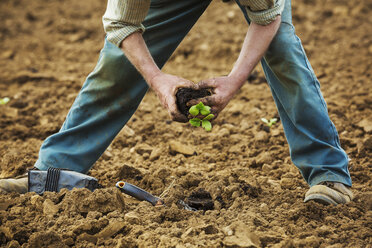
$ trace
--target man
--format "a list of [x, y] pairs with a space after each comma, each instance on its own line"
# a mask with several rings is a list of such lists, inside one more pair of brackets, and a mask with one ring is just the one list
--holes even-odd
[[[236, 0], [250, 24], [239, 56], [232, 70], [228, 76], [206, 79], [196, 85], [186, 79], [163, 73], [160, 69], [209, 4], [211, 0], [141, 0], [108, 0], [108, 6], [103, 18], [104, 27], [107, 34], [104, 47], [101, 52], [97, 66], [87, 79], [70, 110], [60, 131], [46, 139], [42, 146], [35, 166], [42, 171], [51, 167], [66, 168], [79, 172], [86, 173], [105, 150], [117, 134], [133, 114], [150, 86], [156, 93], [174, 121], [187, 122], [187, 118], [178, 111], [175, 101], [175, 92], [179, 87], [202, 88], [214, 88], [214, 95], [192, 101], [191, 104], [202, 101], [212, 107], [212, 112], [217, 116], [244, 83], [260, 59], [281, 118], [290, 149], [291, 158], [311, 187], [305, 197], [305, 202], [313, 200], [328, 204], [348, 203], [353, 197], [350, 190], [351, 180], [348, 170], [348, 158], [340, 145], [337, 132], [328, 115], [326, 105], [319, 88], [319, 84], [305, 54], [299, 38], [295, 34], [291, 14], [291, 0]], [[26, 192], [27, 178], [21, 179], [0, 180], [0, 189], [7, 192], [11, 191]]]

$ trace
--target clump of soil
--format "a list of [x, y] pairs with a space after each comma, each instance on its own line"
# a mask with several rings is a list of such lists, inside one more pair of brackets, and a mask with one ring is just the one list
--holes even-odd
[[209, 210], [213, 210], [214, 208], [214, 203], [210, 193], [204, 189], [203, 188], [199, 188], [198, 190], [192, 192], [190, 196], [185, 200], [185, 203], [191, 207], [196, 209], [199, 210], [205, 210], [203, 211]]
[[202, 98], [206, 96], [210, 96], [211, 95], [211, 91], [210, 89], [206, 89], [196, 90], [188, 88], [179, 88], [176, 94], [177, 104], [179, 111], [187, 117], [189, 114], [188, 109], [189, 111], [189, 107], [186, 105], [190, 100], [195, 99]]

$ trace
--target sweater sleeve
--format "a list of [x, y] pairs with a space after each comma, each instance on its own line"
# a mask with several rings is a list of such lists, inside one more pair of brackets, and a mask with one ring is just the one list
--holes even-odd
[[276, 19], [277, 16], [282, 14], [284, 8], [285, 2], [285, 0], [240, 0], [240, 3], [244, 6], [245, 6], [248, 16], [252, 22], [253, 22], [260, 25], [267, 25], [269, 24]]
[[150, 6], [150, 0], [108, 0], [107, 8], [105, 13], [103, 17], [103, 25], [107, 36], [107, 40], [116, 45], [119, 46], [124, 39], [131, 34], [135, 32], [144, 32], [145, 28], [142, 24], [146, 16]]

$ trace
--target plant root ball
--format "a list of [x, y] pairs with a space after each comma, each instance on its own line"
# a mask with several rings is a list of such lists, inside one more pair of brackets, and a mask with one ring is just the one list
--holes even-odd
[[177, 104], [178, 110], [188, 118], [189, 112], [188, 113], [189, 107], [186, 105], [189, 100], [195, 99], [202, 98], [206, 96], [210, 96], [211, 94], [211, 89], [206, 89], [196, 90], [188, 88], [179, 88], [176, 94]]

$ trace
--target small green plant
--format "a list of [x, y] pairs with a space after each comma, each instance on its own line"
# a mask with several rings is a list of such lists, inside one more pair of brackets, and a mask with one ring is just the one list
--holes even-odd
[[8, 97], [3, 97], [5, 98], [0, 98], [0, 105], [4, 105], [8, 103], [10, 100]]
[[[189, 113], [195, 117], [189, 120], [189, 121], [192, 126], [198, 127], [202, 126], [206, 131], [211, 131], [212, 127], [212, 125], [210, 121], [213, 117], [214, 119], [214, 115], [210, 113], [210, 109], [212, 109], [208, 106], [206, 106], [201, 102], [200, 101], [197, 105], [193, 105], [189, 110]], [[201, 119], [196, 117], [197, 116], [201, 116]]]
[[265, 123], [270, 129], [271, 127], [271, 126], [277, 122], [277, 118], [272, 118], [269, 120], [268, 120], [265, 118], [261, 118], [261, 121]]

